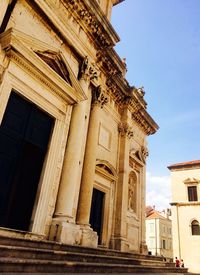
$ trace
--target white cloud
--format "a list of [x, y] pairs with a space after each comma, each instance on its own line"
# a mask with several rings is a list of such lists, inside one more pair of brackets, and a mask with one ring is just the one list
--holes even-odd
[[154, 204], [157, 210], [162, 210], [170, 207], [169, 203], [171, 202], [171, 194], [170, 177], [168, 176], [154, 176], [150, 174], [152, 173], [147, 172], [146, 177], [146, 185], [147, 189], [146, 194], [146, 205], [151, 205], [152, 207]]

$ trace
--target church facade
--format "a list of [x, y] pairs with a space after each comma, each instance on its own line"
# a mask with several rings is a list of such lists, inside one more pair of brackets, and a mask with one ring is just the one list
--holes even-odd
[[133, 251], [146, 254], [145, 231], [145, 163], [148, 153], [146, 137], [154, 133], [159, 128], [147, 111], [143, 88], [131, 87], [125, 78], [126, 64], [119, 57], [113, 48], [120, 39], [110, 23], [111, 8], [123, 1], [111, 0], [94, 1], [84, 0], [1, 0], [0, 5], [0, 190], [0, 235], [56, 241], [60, 243], [93, 247], [101, 246], [122, 251]]

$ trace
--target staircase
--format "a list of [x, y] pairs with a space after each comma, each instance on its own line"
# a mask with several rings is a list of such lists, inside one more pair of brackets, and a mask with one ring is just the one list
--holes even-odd
[[183, 274], [187, 273], [187, 268], [175, 268], [174, 263], [164, 262], [161, 257], [148, 256], [137, 254], [120, 252], [118, 251], [100, 248], [88, 248], [80, 246], [73, 246], [47, 241], [42, 241], [12, 237], [0, 236], [0, 272], [22, 272], [26, 273], [30, 272], [51, 273], [135, 273], [142, 273], [151, 274], [153, 273], [169, 275], [182, 273]]

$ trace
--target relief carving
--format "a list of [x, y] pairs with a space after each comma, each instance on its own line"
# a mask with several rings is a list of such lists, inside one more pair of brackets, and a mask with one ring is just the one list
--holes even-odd
[[118, 127], [119, 132], [122, 137], [126, 136], [126, 137], [130, 139], [134, 137], [132, 136], [134, 136], [132, 127], [129, 126], [128, 123], [120, 123]]
[[98, 86], [93, 90], [92, 99], [92, 105], [97, 105], [101, 107], [102, 109], [103, 107], [108, 101], [108, 97], [106, 95], [103, 91], [100, 85]]
[[88, 34], [93, 37], [93, 41], [98, 44], [103, 49], [114, 46], [112, 39], [104, 28], [100, 21], [99, 22], [95, 15], [91, 10], [87, 10], [87, 8], [84, 4], [83, 1], [77, 0], [73, 0], [65, 1], [67, 0], [62, 0], [63, 5], [67, 7], [67, 9], [71, 12], [73, 16], [80, 24], [84, 25], [84, 29], [87, 29]]
[[142, 146], [138, 149], [132, 148], [129, 153], [130, 156], [133, 156], [140, 160], [141, 162], [145, 164], [146, 162], [146, 158], [148, 157], [149, 153], [148, 148], [144, 146]]
[[90, 81], [95, 79], [98, 80], [98, 73], [96, 69], [95, 70], [95, 65], [89, 62], [89, 60], [87, 56], [86, 56], [83, 61], [80, 68], [79, 73], [79, 79], [83, 79], [82, 78], [86, 80], [90, 80]]
[[137, 194], [137, 178], [135, 174], [133, 173], [132, 172], [129, 176], [128, 191], [128, 210], [131, 212], [136, 212], [136, 208]]

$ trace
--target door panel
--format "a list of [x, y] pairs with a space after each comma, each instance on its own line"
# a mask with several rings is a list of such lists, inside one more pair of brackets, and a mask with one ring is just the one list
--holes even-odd
[[101, 240], [102, 238], [101, 233], [102, 235], [103, 217], [103, 213], [104, 199], [105, 193], [102, 192], [97, 189], [94, 188], [93, 191], [91, 209], [90, 218], [90, 222], [91, 226], [95, 232], [97, 232], [99, 238], [98, 239], [98, 243], [101, 244]]
[[0, 129], [0, 202], [0, 226], [23, 230], [28, 230], [38, 186], [39, 181], [47, 148], [49, 142], [50, 136], [54, 121], [50, 116], [31, 103], [14, 93], [11, 93]]

